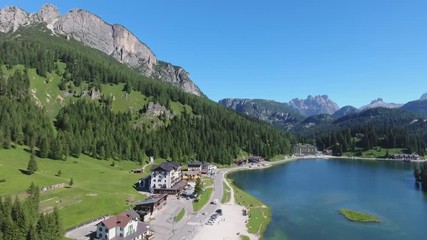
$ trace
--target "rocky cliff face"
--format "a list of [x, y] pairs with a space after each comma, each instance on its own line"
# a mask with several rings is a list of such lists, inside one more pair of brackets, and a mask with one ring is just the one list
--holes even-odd
[[389, 108], [398, 108], [402, 106], [402, 104], [390, 103], [384, 102], [382, 98], [380, 98], [373, 100], [370, 104], [366, 105], [365, 105], [359, 108], [360, 111], [366, 110], [368, 109], [380, 107]]
[[314, 96], [309, 95], [305, 100], [296, 98], [290, 101], [289, 104], [292, 107], [297, 110], [302, 114], [306, 116], [309, 116], [321, 114], [332, 114], [338, 110], [339, 108], [337, 104], [329, 99], [327, 95], [317, 96], [312, 97]]
[[15, 7], [7, 7], [0, 10], [0, 32], [14, 32], [20, 27], [33, 24], [45, 23], [47, 27], [56, 34], [65, 36], [68, 38], [73, 38], [92, 48], [97, 49], [111, 56], [117, 60], [133, 68], [137, 69], [146, 76], [150, 76], [172, 84], [182, 89], [187, 92], [200, 96], [202, 95], [201, 91], [191, 80], [188, 73], [180, 67], [176, 67], [168, 63], [158, 61], [155, 55], [149, 48], [127, 29], [119, 24], [112, 25], [103, 21], [101, 18], [87, 11], [79, 9], [75, 9], [62, 16], [60, 14], [57, 8], [50, 4], [46, 4], [36, 13], [30, 14], [19, 8]]
[[273, 124], [288, 130], [292, 129], [303, 117], [299, 112], [289, 107], [287, 103], [281, 103], [273, 101], [268, 100], [254, 99], [235, 99], [227, 98], [219, 101], [219, 104], [236, 111], [244, 114]]

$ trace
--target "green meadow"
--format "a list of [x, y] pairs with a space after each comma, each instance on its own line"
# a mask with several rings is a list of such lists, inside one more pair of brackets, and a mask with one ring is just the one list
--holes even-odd
[[[22, 147], [17, 147], [16, 149], [0, 150], [0, 179], [4, 179], [6, 182], [0, 182], [0, 196], [10, 195], [22, 197], [29, 186], [33, 182], [40, 187], [63, 183], [67, 187], [41, 192], [41, 210], [48, 211], [56, 206], [60, 209], [60, 213], [63, 220], [64, 227], [68, 228], [89, 220], [108, 214], [115, 214], [123, 211], [129, 209], [134, 202], [144, 199], [144, 196], [140, 194], [133, 188], [133, 184], [140, 178], [147, 174], [137, 174], [128, 172], [132, 169], [141, 168], [136, 162], [126, 161], [115, 162], [114, 167], [111, 160], [99, 160], [83, 155], [78, 159], [69, 157], [66, 161], [36, 158], [39, 170], [35, 174], [30, 176], [22, 173], [18, 169], [26, 169], [30, 156], [28, 150]], [[74, 184], [69, 188], [70, 179], [73, 178]], [[57, 176], [60, 169], [61, 175]]]

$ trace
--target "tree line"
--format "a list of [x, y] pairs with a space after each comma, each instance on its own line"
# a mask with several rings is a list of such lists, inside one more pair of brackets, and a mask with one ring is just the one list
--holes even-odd
[[40, 197], [39, 188], [32, 183], [27, 192], [27, 196], [24, 200], [17, 197], [13, 200], [10, 196], [0, 197], [0, 240], [55, 240], [63, 238], [63, 231], [61, 222], [58, 211], [55, 207], [51, 213], [39, 213], [39, 207]]
[[[146, 126], [137, 128], [131, 123], [134, 116], [131, 112], [115, 113], [111, 112], [111, 99], [103, 98], [100, 103], [84, 100], [80, 100], [61, 109], [53, 125], [44, 112], [29, 100], [29, 83], [28, 74], [24, 72], [15, 74], [18, 81], [3, 77], [3, 81], [9, 89], [4, 96], [4, 103], [10, 110], [4, 111], [6, 116], [17, 109], [19, 114], [5, 118], [12, 121], [1, 121], [4, 142], [12, 142], [38, 147], [37, 155], [42, 158], [63, 159], [70, 155], [77, 157], [81, 154], [86, 154], [96, 158], [141, 161], [146, 156], [155, 156], [182, 162], [192, 160], [196, 160], [223, 163], [229, 163], [243, 151], [268, 158], [278, 154], [290, 153], [290, 146], [293, 139], [290, 135], [258, 120], [243, 116], [222, 107], [206, 98], [194, 96], [161, 81], [143, 76], [134, 70], [128, 68], [106, 55], [96, 50], [87, 48], [76, 42], [41, 34], [33, 31], [26, 35], [22, 29], [20, 36], [12, 40], [7, 38], [0, 40], [0, 62], [9, 67], [21, 63], [27, 68], [35, 68], [40, 76], [44, 76], [48, 72], [57, 71], [55, 62], [62, 62], [66, 64], [66, 68], [62, 75], [62, 84], [71, 82], [77, 87], [83, 82], [100, 89], [102, 84], [113, 84], [124, 83], [126, 92], [137, 91], [168, 108], [171, 102], [179, 102], [192, 108], [191, 112], [185, 112], [158, 129], [153, 130]], [[23, 95], [22, 99], [15, 97]], [[18, 127], [14, 126], [17, 121]]]
[[406, 148], [408, 153], [417, 153], [421, 155], [426, 155], [427, 139], [427, 123], [419, 115], [398, 109], [393, 109], [377, 108], [375, 109], [370, 109], [361, 113], [346, 116], [338, 119], [329, 124], [321, 124], [317, 127], [304, 133], [302, 140], [315, 139], [317, 146], [321, 149], [332, 149], [336, 155], [340, 155], [344, 152], [359, 149], [368, 150], [378, 146], [384, 148]]

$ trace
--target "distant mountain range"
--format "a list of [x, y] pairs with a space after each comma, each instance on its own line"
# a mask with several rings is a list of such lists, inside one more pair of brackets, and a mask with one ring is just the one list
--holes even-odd
[[[364, 116], [363, 112], [372, 109], [380, 108], [391, 109], [400, 109], [404, 111], [413, 113], [423, 117], [427, 117], [427, 92], [418, 100], [412, 101], [405, 104], [387, 103], [381, 98], [371, 101], [371, 103], [363, 106], [358, 109], [352, 106], [345, 106], [341, 108], [326, 95], [316, 96], [309, 96], [305, 99], [300, 99], [296, 98], [287, 103], [276, 102], [271, 100], [255, 99], [224, 99], [219, 101], [220, 104], [235, 111], [269, 122], [286, 130], [297, 132], [303, 131], [305, 129], [315, 126], [333, 122], [341, 118], [351, 115], [360, 114], [359, 116]], [[391, 115], [395, 112], [392, 112], [388, 115]], [[396, 114], [401, 112], [396, 111]]]

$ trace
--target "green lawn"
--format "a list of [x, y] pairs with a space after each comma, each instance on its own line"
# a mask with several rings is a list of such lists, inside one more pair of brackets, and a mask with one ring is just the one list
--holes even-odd
[[196, 212], [200, 211], [209, 201], [211, 197], [213, 190], [213, 188], [206, 188], [200, 196], [198, 201], [193, 201], [192, 207], [193, 205], [193, 211]]
[[212, 178], [208, 177], [202, 177], [203, 187], [206, 188], [212, 187], [214, 182]]
[[[36, 158], [39, 168], [35, 175], [30, 176], [22, 174], [18, 169], [22, 168], [26, 170], [30, 154], [21, 147], [15, 149], [5, 150], [0, 150], [0, 176], [7, 181], [0, 184], [0, 196], [11, 195], [16, 195], [24, 192], [32, 182], [39, 186], [48, 186], [64, 182], [67, 186], [72, 176], [75, 184], [70, 188], [63, 188], [41, 193], [41, 209], [47, 210], [55, 206], [59, 208], [63, 221], [64, 227], [68, 228], [94, 218], [107, 214], [116, 214], [130, 208], [132, 202], [144, 199], [132, 186], [144, 174], [139, 174], [129, 173], [129, 170], [140, 167], [136, 162], [124, 161], [117, 162], [115, 167], [110, 166], [112, 161], [98, 160], [83, 155], [78, 159], [70, 157], [66, 161], [45, 159]], [[59, 169], [63, 174], [59, 177], [55, 176]]]
[[231, 197], [231, 190], [226, 183], [223, 183], [223, 196], [221, 200], [221, 203], [224, 204], [229, 202]]
[[372, 215], [365, 213], [348, 209], [340, 209], [339, 212], [341, 214], [346, 218], [351, 221], [357, 222], [372, 223], [376, 223], [380, 222], [380, 219]]
[[232, 180], [227, 178], [234, 190], [234, 196], [236, 203], [243, 206], [248, 209], [248, 213], [250, 217], [247, 224], [248, 232], [253, 234], [257, 234], [260, 236], [262, 236], [271, 220], [271, 209], [259, 200], [239, 188], [232, 183]]
[[174, 221], [177, 222], [181, 221], [185, 214], [185, 210], [183, 207], [180, 212], [179, 212], [177, 216], [175, 216]]

